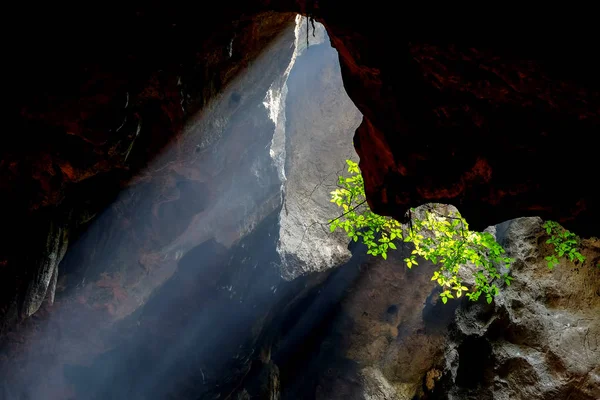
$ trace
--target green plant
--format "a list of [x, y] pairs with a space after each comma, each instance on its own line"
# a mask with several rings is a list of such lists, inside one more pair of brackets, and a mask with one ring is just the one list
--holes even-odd
[[584, 262], [586, 258], [579, 252], [580, 239], [573, 233], [561, 227], [557, 222], [551, 221], [546, 221], [543, 226], [550, 238], [545, 242], [554, 246], [554, 253], [545, 257], [548, 263], [550, 269], [559, 264], [559, 258], [564, 257], [568, 258], [569, 261], [573, 262], [577, 261]]
[[397, 249], [393, 241], [398, 238], [402, 239], [402, 225], [396, 220], [373, 213], [366, 203], [364, 188], [364, 182], [357, 163], [350, 160], [346, 160], [350, 177], [338, 176], [338, 183], [339, 188], [331, 192], [332, 196], [331, 201], [343, 209], [344, 213], [339, 217], [329, 221], [331, 233], [338, 228], [344, 229], [348, 236], [356, 242], [360, 239], [368, 248], [367, 253], [376, 256], [380, 255], [386, 260], [388, 249]]
[[[402, 240], [414, 244], [414, 249], [411, 255], [404, 259], [408, 268], [418, 264], [417, 255], [436, 264], [438, 268], [432, 277], [443, 289], [440, 295], [444, 304], [450, 298], [461, 297], [464, 292], [471, 301], [477, 301], [483, 293], [488, 303], [500, 292], [494, 280], [499, 279], [510, 285], [512, 278], [506, 273], [500, 274], [496, 266], [502, 265], [508, 268], [513, 260], [504, 255], [505, 252], [490, 233], [469, 231], [467, 222], [459, 213], [441, 214], [432, 206], [425, 210], [421, 218], [415, 217], [416, 210], [411, 208], [412, 228], [405, 227], [393, 218], [379, 215], [370, 210], [366, 201], [363, 178], [356, 163], [347, 159], [349, 177], [339, 176], [337, 189], [331, 192], [331, 201], [343, 209], [343, 214], [329, 221], [331, 232], [342, 228], [353, 241], [361, 240], [367, 247], [368, 254], [386, 259], [388, 251], [397, 249], [397, 242]], [[469, 263], [475, 266], [473, 270], [475, 284], [471, 291], [464, 285], [459, 273], [461, 268]]]

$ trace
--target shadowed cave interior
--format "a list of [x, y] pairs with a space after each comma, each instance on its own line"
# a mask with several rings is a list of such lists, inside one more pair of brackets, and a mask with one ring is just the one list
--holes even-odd
[[[30, 144], [20, 138], [4, 146], [1, 170], [2, 208], [8, 228], [0, 256], [2, 287], [0, 310], [0, 399], [355, 399], [359, 400], [548, 399], [593, 400], [600, 398], [600, 252], [593, 185], [590, 181], [573, 193], [556, 196], [556, 205], [535, 203], [549, 191], [544, 181], [508, 184], [511, 168], [501, 169], [491, 153], [467, 154], [474, 146], [521, 120], [529, 129], [546, 132], [539, 137], [500, 136], [499, 146], [514, 147], [515, 161], [531, 153], [531, 165], [514, 166], [528, 171], [538, 168], [536, 154], [554, 147], [553, 125], [579, 135], [597, 128], [600, 96], [593, 81], [585, 91], [569, 80], [557, 81], [531, 61], [490, 56], [475, 48], [410, 41], [406, 56], [415, 62], [391, 78], [380, 55], [371, 54], [349, 18], [346, 25], [330, 15], [325, 3], [322, 13], [276, 2], [275, 11], [246, 7], [228, 28], [201, 31], [205, 38], [194, 51], [179, 54], [179, 46], [159, 48], [153, 53], [98, 48], [99, 55], [114, 54], [129, 60], [126, 68], [114, 60], [99, 65], [82, 50], [82, 72], [52, 83], [29, 82], [19, 114], [22, 132], [39, 130], [48, 136]], [[404, 262], [415, 246], [401, 242], [385, 259], [368, 255], [366, 245], [350, 240], [343, 231], [330, 232], [327, 222], [342, 212], [329, 201], [348, 160], [360, 161], [368, 203], [374, 210], [403, 220], [407, 207], [443, 203], [443, 210], [461, 210], [475, 229], [490, 231], [512, 259], [513, 284], [503, 286], [493, 302], [453, 299], [441, 302], [441, 289], [431, 278], [436, 265], [425, 259], [409, 270]], [[551, 271], [545, 258], [553, 253], [543, 222], [551, 216], [578, 234], [583, 263], [573, 263], [564, 258]], [[141, 32], [161, 32], [166, 27], [159, 8], [135, 13]], [[194, 31], [186, 18], [174, 11], [172, 28], [174, 37], [186, 39]], [[422, 90], [412, 106], [396, 95], [401, 88]], [[404, 83], [401, 73], [415, 73], [433, 84]], [[529, 73], [531, 89], [514, 88]], [[580, 173], [598, 174], [591, 163]], [[589, 164], [593, 151], [586, 148], [583, 157]], [[536, 101], [552, 103], [552, 112]], [[124, 13], [123, 27], [133, 14]]]

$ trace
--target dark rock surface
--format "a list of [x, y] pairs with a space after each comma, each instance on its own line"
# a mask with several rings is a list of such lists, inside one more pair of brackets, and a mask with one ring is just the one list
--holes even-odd
[[512, 270], [514, 284], [504, 288], [490, 307], [479, 304], [459, 308], [456, 314], [453, 336], [446, 348], [447, 393], [442, 394], [440, 398], [458, 399], [572, 399], [591, 400], [600, 397], [600, 270], [591, 262], [599, 256], [600, 246], [597, 239], [584, 241], [582, 253], [588, 258], [585, 264], [575, 265], [564, 260], [553, 270], [549, 270], [543, 257], [551, 253], [550, 245], [545, 244], [546, 237], [540, 218], [520, 218], [497, 225], [494, 229], [498, 240], [515, 260]]
[[[595, 149], [589, 141], [598, 131], [600, 102], [595, 42], [585, 23], [565, 32], [545, 18], [511, 18], [511, 28], [460, 9], [399, 13], [390, 2], [375, 1], [359, 8], [335, 1], [231, 1], [206, 6], [202, 14], [177, 1], [70, 9], [57, 5], [13, 13], [9, 23], [33, 38], [24, 45], [20, 35], [9, 44], [11, 133], [0, 138], [0, 216], [4, 224], [0, 236], [0, 351], [1, 397], [54, 399], [87, 398], [153, 398], [414, 399], [598, 399], [599, 276], [590, 263], [573, 268], [565, 263], [549, 273], [542, 257], [550, 252], [537, 218], [513, 220], [496, 226], [497, 236], [516, 259], [514, 285], [505, 289], [493, 306], [454, 304], [443, 307], [437, 300], [426, 263], [409, 272], [402, 263], [405, 247], [387, 262], [362, 260], [360, 248], [353, 248], [354, 257], [340, 267], [282, 283], [276, 248], [279, 231], [281, 172], [273, 162], [273, 115], [263, 107], [266, 92], [281, 94], [296, 41], [290, 28], [294, 15], [267, 11], [310, 12], [325, 24], [340, 59], [344, 88], [365, 117], [355, 136], [370, 203], [377, 212], [403, 217], [407, 207], [439, 200], [457, 205], [475, 229], [527, 214], [556, 219], [585, 237], [598, 232], [598, 199], [593, 180], [598, 171]], [[595, 264], [600, 257], [597, 240], [585, 241], [585, 255]], [[470, 34], [454, 35], [458, 24]], [[71, 246], [58, 270], [68, 242]]]
[[[364, 117], [355, 139], [371, 207], [378, 212], [402, 218], [408, 208], [426, 202], [454, 203], [478, 230], [514, 217], [533, 215], [556, 220], [586, 237], [598, 233], [598, 197], [589, 177], [598, 174], [595, 147], [587, 144], [598, 132], [600, 101], [597, 57], [589, 50], [595, 47], [594, 25], [582, 21], [589, 13], [577, 9], [577, 26], [560, 33], [550, 21], [568, 16], [568, 10], [521, 9], [518, 17], [498, 10], [492, 17], [469, 18], [474, 13], [465, 4], [447, 9], [410, 6], [398, 9], [395, 3], [376, 1], [360, 8], [336, 1], [227, 1], [195, 9], [196, 3], [165, 2], [89, 5], [77, 7], [39, 5], [30, 10], [11, 5], [7, 29], [28, 35], [14, 35], [6, 48], [10, 80], [5, 93], [11, 101], [9, 121], [13, 131], [0, 139], [0, 208], [4, 225], [0, 262], [4, 292], [16, 289], [27, 233], [17, 227], [27, 220], [43, 233], [46, 229], [44, 213], [60, 213], [55, 207], [91, 204], [83, 210], [76, 208], [75, 219], [86, 219], [106, 207], [121, 189], [140, 181], [133, 178], [171, 143], [177, 143], [181, 157], [190, 159], [196, 150], [215, 142], [223, 131], [223, 120], [211, 114], [211, 104], [294, 18], [292, 14], [273, 14], [268, 10], [309, 13], [325, 24], [334, 47], [339, 51], [345, 89]], [[204, 119], [201, 138], [188, 141], [185, 126]], [[220, 100], [235, 109], [248, 93], [237, 91]], [[16, 291], [22, 294], [30, 282], [24, 282]], [[166, 157], [162, 165], [172, 165], [173, 158]], [[469, 33], [455, 34], [457, 25]], [[511, 20], [511, 29], [506, 29], [505, 20]]]
[[[409, 207], [429, 202], [452, 203], [479, 230], [512, 218], [538, 215], [545, 219], [553, 219], [584, 236], [598, 235], [598, 196], [587, 184], [589, 176], [599, 174], [594, 149], [582, 145], [598, 128], [600, 121], [600, 80], [597, 73], [598, 63], [588, 51], [593, 45], [592, 22], [577, 9], [540, 9], [522, 6], [517, 17], [511, 9], [502, 9], [488, 15], [465, 4], [435, 7], [427, 3], [404, 5], [376, 1], [362, 7], [343, 7], [336, 1], [320, 1], [317, 15], [324, 21], [335, 48], [339, 51], [345, 88], [365, 118], [355, 137], [370, 206], [379, 213], [402, 217]], [[550, 21], [565, 20], [572, 17], [579, 21], [574, 29], [564, 32], [553, 29]], [[571, 172], [566, 165], [583, 169], [581, 174]], [[574, 190], [563, 190], [562, 181]]]
[[[38, 82], [44, 90], [36, 97], [25, 97], [20, 113], [21, 131], [2, 145], [1, 182], [0, 212], [3, 223], [0, 278], [2, 302], [0, 309], [0, 334], [36, 310], [46, 290], [45, 285], [60, 257], [45, 247], [59, 240], [57, 228], [72, 232], [74, 245], [61, 274], [64, 285], [71, 289], [83, 282], [94, 283], [102, 274], [117, 275], [121, 285], [130, 286], [142, 281], [131, 297], [135, 304], [118, 306], [114, 313], [124, 316], [144, 301], [152, 290], [173, 272], [177, 261], [186, 251], [212, 237], [229, 246], [280, 205], [280, 183], [269, 153], [274, 126], [263, 104], [265, 93], [287, 68], [294, 49], [293, 14], [265, 13], [242, 18], [227, 25], [227, 31], [210, 33], [180, 56], [189, 62], [173, 58], [164, 66], [157, 50], [154, 58], [129, 60], [129, 69], [114, 85], [94, 75], [109, 76], [116, 60], [107, 59], [93, 69], [85, 65], [74, 64], [58, 76], [85, 84], [91, 98], [84, 101], [69, 97], [73, 93], [86, 94], [81, 87]], [[119, 130], [95, 125], [89, 121], [107, 122], [113, 113], [121, 126]], [[240, 34], [230, 54], [227, 49], [228, 39]], [[157, 260], [162, 260], [161, 270], [152, 273]], [[146, 49], [138, 48], [138, 57], [147, 57]], [[48, 104], [52, 110], [32, 112]], [[34, 188], [25, 194], [20, 190], [29, 185]], [[144, 73], [134, 70], [144, 64]]]
[[[279, 88], [294, 51], [293, 15], [266, 13], [242, 19], [237, 26], [247, 46], [257, 46], [262, 54], [243, 54], [252, 64], [246, 66], [243, 76], [231, 80], [203, 109], [204, 118], [190, 120], [184, 131], [138, 174], [121, 186], [113, 181], [119, 174], [85, 180], [71, 187], [71, 196], [52, 209], [39, 210], [23, 225], [17, 223], [12, 236], [1, 250], [10, 256], [1, 271], [3, 287], [11, 290], [1, 291], [11, 308], [2, 313], [0, 369], [7, 382], [1, 393], [8, 398], [25, 395], [35, 398], [60, 399], [82, 394], [69, 385], [63, 372], [64, 365], [74, 366], [70, 372], [103, 354], [109, 354], [130, 333], [116, 323], [132, 315], [149, 300], [155, 321], [161, 312], [174, 319], [173, 326], [188, 314], [178, 308], [183, 298], [203, 304], [203, 299], [188, 296], [193, 287], [186, 286], [171, 290], [182, 297], [162, 296], [176, 306], [173, 311], [151, 300], [155, 290], [168, 282], [189, 253], [197, 259], [197, 268], [203, 269], [202, 255], [194, 254], [194, 249], [209, 242], [226, 252], [270, 215], [276, 222], [281, 203], [281, 179], [269, 151], [275, 127], [264, 102], [267, 91]], [[226, 289], [239, 279], [225, 261], [221, 260], [222, 273], [234, 274], [219, 280], [218, 271], [206, 263], [205, 281], [190, 280], [206, 289], [207, 297], [221, 290], [231, 295]], [[22, 309], [34, 310], [45, 297], [52, 297], [52, 279], [56, 279], [56, 301], [53, 307], [46, 307], [31, 318], [18, 312]], [[64, 251], [62, 237], [69, 231], [70, 248], [60, 266], [58, 276], [52, 274]], [[248, 275], [260, 280], [265, 272], [278, 268], [266, 262], [257, 272], [249, 265]], [[116, 371], [106, 371], [99, 378], [100, 387], [78, 375], [100, 396], [106, 384], [101, 378]], [[142, 357], [131, 362], [144, 364], [144, 351], [153, 346], [132, 346], [130, 354]], [[218, 296], [214, 300], [221, 308], [229, 307], [235, 316], [236, 303], [228, 304]], [[241, 341], [253, 336], [244, 331], [232, 332], [232, 337]], [[133, 382], [131, 387], [139, 394], [151, 390]], [[225, 65], [230, 57], [226, 47], [214, 50], [223, 55]], [[273, 288], [269, 285], [261, 296], [271, 296]], [[106, 355], [99, 364], [110, 365], [110, 356]], [[260, 243], [254, 246], [257, 253], [262, 252]], [[127, 160], [133, 160], [135, 146]], [[161, 115], [156, 109], [149, 116]], [[134, 172], [125, 168], [125, 176]]]
[[[407, 245], [392, 253], [388, 261], [372, 259], [360, 261], [360, 267], [346, 265], [334, 271], [320, 289], [320, 294], [308, 303], [321, 313], [320, 323], [315, 323], [303, 341], [293, 343], [294, 351], [285, 351], [287, 339], [275, 344], [272, 351], [281, 373], [282, 399], [375, 399], [379, 400], [440, 399], [597, 399], [599, 394], [600, 270], [593, 265], [600, 255], [598, 239], [583, 241], [582, 250], [588, 261], [580, 266], [564, 261], [552, 271], [548, 269], [544, 258], [551, 250], [539, 218], [521, 218], [490, 227], [515, 262], [512, 271], [515, 280], [510, 287], [503, 286], [499, 295], [491, 305], [453, 300], [444, 306], [438, 299], [438, 288], [430, 281], [433, 265], [421, 261], [419, 266], [408, 271], [401, 260], [412, 250]], [[337, 287], [344, 292], [334, 302], [328, 303]]]

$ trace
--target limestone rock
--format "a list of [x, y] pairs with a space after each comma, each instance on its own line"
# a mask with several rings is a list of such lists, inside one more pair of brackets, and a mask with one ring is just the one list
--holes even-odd
[[48, 297], [49, 304], [53, 304], [58, 272], [58, 266], [64, 256], [67, 249], [68, 239], [66, 227], [52, 221], [49, 227], [44, 248], [40, 251], [38, 261], [36, 267], [32, 273], [32, 277], [29, 281], [29, 285], [24, 294], [24, 299], [22, 305], [21, 313], [23, 317], [28, 317], [35, 313], [39, 308], [44, 300]]
[[400, 397], [396, 390], [387, 380], [380, 370], [372, 367], [368, 367], [360, 371], [364, 381], [364, 396], [365, 400], [404, 400], [404, 396]]
[[[494, 400], [563, 399], [594, 400], [600, 397], [600, 270], [593, 265], [600, 255], [600, 241], [584, 239], [581, 250], [588, 260], [585, 265], [574, 265], [564, 260], [550, 272], [543, 257], [552, 252], [540, 218], [519, 218], [488, 228], [515, 261], [511, 269], [514, 279], [510, 287], [503, 286], [491, 306], [484, 301], [452, 300], [445, 305], [436, 300], [439, 289], [430, 279], [434, 266], [421, 260], [418, 267], [408, 270], [401, 260], [412, 250], [410, 246], [400, 245], [397, 252], [390, 252], [388, 260], [369, 259], [362, 262], [360, 274], [348, 286], [339, 311], [314, 358], [314, 363], [305, 368], [306, 374], [316, 373], [316, 387], [294, 392], [283, 398], [363, 399]], [[339, 276], [331, 276], [337, 286], [344, 280]], [[327, 285], [321, 289], [327, 297]], [[445, 212], [440, 204], [436, 209]], [[422, 207], [414, 213], [423, 213]]]
[[[503, 400], [514, 399], [552, 399], [563, 398], [590, 400], [600, 398], [600, 271], [589, 262], [583, 265], [575, 265], [565, 260], [553, 270], [549, 270], [543, 257], [553, 250], [545, 243], [546, 237], [540, 218], [520, 218], [497, 225], [495, 231], [498, 240], [515, 260], [512, 270], [514, 281], [510, 287], [503, 287], [491, 308], [480, 303], [466, 305], [458, 309], [456, 316], [456, 326], [459, 332], [458, 339], [447, 347], [447, 365], [456, 364], [445, 371], [451, 376], [451, 386], [447, 386], [450, 399], [490, 398]], [[600, 247], [597, 241], [586, 240], [583, 244], [583, 253], [590, 261], [597, 257]]]
[[[278, 250], [282, 258], [282, 275], [287, 279], [292, 279], [302, 274], [334, 267], [343, 264], [351, 257], [347, 248], [349, 240], [343, 232], [330, 233], [327, 221], [336, 217], [341, 213], [340, 208], [330, 202], [330, 192], [336, 188], [337, 177], [346, 171], [346, 159], [357, 159], [352, 144], [352, 138], [362, 116], [347, 95], [343, 86], [337, 53], [329, 44], [323, 26], [316, 23], [316, 36], [325, 43], [314, 44], [311, 30], [311, 46], [303, 49], [288, 79], [289, 96], [286, 105], [286, 176], [284, 205], [280, 217], [280, 238]], [[299, 43], [303, 43], [303, 37], [301, 33]]]

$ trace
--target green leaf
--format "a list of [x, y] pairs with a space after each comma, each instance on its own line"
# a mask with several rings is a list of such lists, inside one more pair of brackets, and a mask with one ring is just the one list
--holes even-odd
[[446, 297], [442, 297], [441, 299], [442, 299], [443, 304], [446, 304], [448, 300], [447, 299]]
[[[476, 272], [474, 293], [465, 293], [471, 301], [477, 300], [482, 292], [491, 296], [497, 293], [498, 288], [491, 284], [492, 280], [500, 278], [506, 282], [511, 280], [506, 276], [501, 276], [494, 263], [501, 263], [508, 268], [513, 261], [509, 258], [500, 256], [506, 252], [495, 240], [491, 234], [469, 231], [468, 224], [458, 213], [454, 213], [451, 219], [436, 211], [425, 210], [423, 219], [416, 218], [413, 214], [412, 229], [406, 229], [399, 221], [373, 213], [368, 206], [356, 208], [365, 199], [364, 182], [357, 163], [346, 160], [348, 174], [338, 177], [339, 188], [331, 192], [331, 202], [336, 204], [342, 210], [337, 218], [329, 220], [331, 233], [341, 227], [356, 242], [360, 240], [367, 248], [367, 254], [387, 259], [388, 249], [397, 250], [394, 240], [403, 240], [415, 245], [411, 255], [404, 259], [408, 268], [417, 265], [417, 255], [440, 266], [441, 270], [434, 274], [432, 281], [447, 289], [443, 297], [460, 296], [468, 289], [460, 284], [459, 274], [464, 264], [469, 261], [475, 264], [481, 271]], [[549, 240], [557, 251], [563, 251], [565, 256], [578, 259], [574, 235], [565, 233], [547, 220], [544, 228], [551, 228], [555, 233]], [[553, 257], [547, 262], [558, 263]]]

